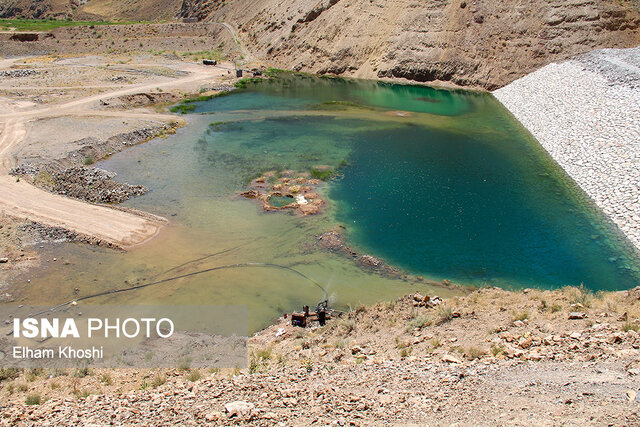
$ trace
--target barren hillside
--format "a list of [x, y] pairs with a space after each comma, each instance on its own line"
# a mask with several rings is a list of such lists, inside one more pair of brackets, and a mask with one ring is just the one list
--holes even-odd
[[547, 1], [533, 0], [469, 1], [361, 0], [297, 0], [288, 3], [275, 0], [244, 0], [235, 2], [212, 15], [210, 19], [223, 20], [237, 26], [249, 48], [260, 57], [281, 67], [323, 73], [327, 72], [365, 77], [399, 77], [419, 81], [439, 80], [492, 89], [503, 85], [548, 63], [600, 47], [621, 47], [634, 46], [640, 43], [638, 1], [584, 0]]
[[208, 21], [226, 22], [239, 29], [240, 37], [247, 49], [266, 65], [311, 72], [340, 74], [370, 78], [394, 77], [424, 82], [437, 80], [492, 89], [502, 86], [544, 65], [601, 47], [630, 47], [640, 45], [640, 2], [636, 0], [501, 0], [497, 1], [475, 0], [293, 0], [287, 3], [276, 0], [122, 0], [44, 0], [40, 1], [0, 0], [0, 17], [17, 16], [38, 17], [70, 15], [79, 18], [146, 20], [193, 18]]

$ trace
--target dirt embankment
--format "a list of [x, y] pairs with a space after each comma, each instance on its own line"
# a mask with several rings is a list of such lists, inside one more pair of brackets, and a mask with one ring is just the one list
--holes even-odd
[[304, 329], [291, 326], [287, 318], [259, 333], [250, 339], [249, 369], [239, 370], [62, 370], [5, 371], [0, 384], [0, 413], [6, 423], [148, 424], [285, 425], [533, 425], [634, 425], [639, 422], [637, 377], [640, 373], [640, 338], [637, 319], [640, 314], [640, 289], [595, 295], [575, 287], [557, 291], [528, 290], [514, 293], [491, 287], [435, 304], [425, 304], [422, 295], [409, 295], [396, 301], [358, 308], [321, 328]]

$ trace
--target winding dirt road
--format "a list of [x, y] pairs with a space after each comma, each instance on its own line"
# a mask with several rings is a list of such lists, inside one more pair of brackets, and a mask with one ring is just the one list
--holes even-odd
[[106, 206], [92, 204], [47, 192], [9, 175], [9, 170], [17, 164], [13, 154], [23, 141], [26, 135], [26, 122], [40, 118], [70, 115], [95, 115], [175, 120], [175, 116], [163, 114], [103, 111], [90, 109], [100, 100], [147, 91], [175, 87], [224, 75], [226, 71], [192, 64], [183, 64], [182, 71], [189, 72], [187, 76], [137, 85], [89, 96], [64, 103], [40, 108], [13, 108], [7, 103], [0, 101], [0, 129], [0, 208], [5, 214], [19, 218], [26, 218], [46, 225], [62, 227], [72, 231], [97, 238], [121, 248], [126, 249], [144, 243], [159, 233], [162, 227], [167, 223], [166, 219], [141, 212], [116, 210]]

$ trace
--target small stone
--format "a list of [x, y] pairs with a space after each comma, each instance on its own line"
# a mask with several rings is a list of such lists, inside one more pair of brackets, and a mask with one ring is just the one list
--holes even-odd
[[6, 263], [10, 260], [6, 257], [2, 257], [4, 258], [0, 258], [0, 263]]
[[218, 411], [212, 411], [205, 415], [206, 420], [210, 422], [215, 421], [221, 420], [223, 419], [223, 415], [222, 412]]
[[586, 316], [587, 315], [583, 312], [571, 312], [569, 315], [569, 320], [575, 320], [584, 319]]
[[273, 420], [277, 418], [277, 414], [273, 412], [268, 412], [263, 415], [263, 418], [271, 420]]
[[225, 411], [229, 418], [236, 416], [242, 418], [249, 416], [252, 412], [255, 407], [256, 406], [252, 403], [241, 401], [236, 401], [225, 404]]
[[446, 354], [442, 356], [442, 361], [449, 363], [461, 364], [462, 362], [462, 361], [454, 356], [449, 354]]

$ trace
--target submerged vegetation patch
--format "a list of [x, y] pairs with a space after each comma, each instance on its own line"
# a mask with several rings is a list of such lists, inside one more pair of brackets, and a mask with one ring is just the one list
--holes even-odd
[[355, 108], [369, 110], [376, 110], [376, 108], [354, 102], [348, 101], [326, 101], [311, 107], [311, 109], [318, 110], [328, 110], [337, 111], [351, 109]]
[[331, 178], [335, 175], [335, 170], [329, 167], [312, 167], [310, 171], [310, 175], [312, 178], [319, 179], [323, 181], [326, 181]]
[[191, 104], [179, 104], [170, 108], [170, 111], [174, 113], [185, 114], [186, 114], [195, 110], [196, 106]]

